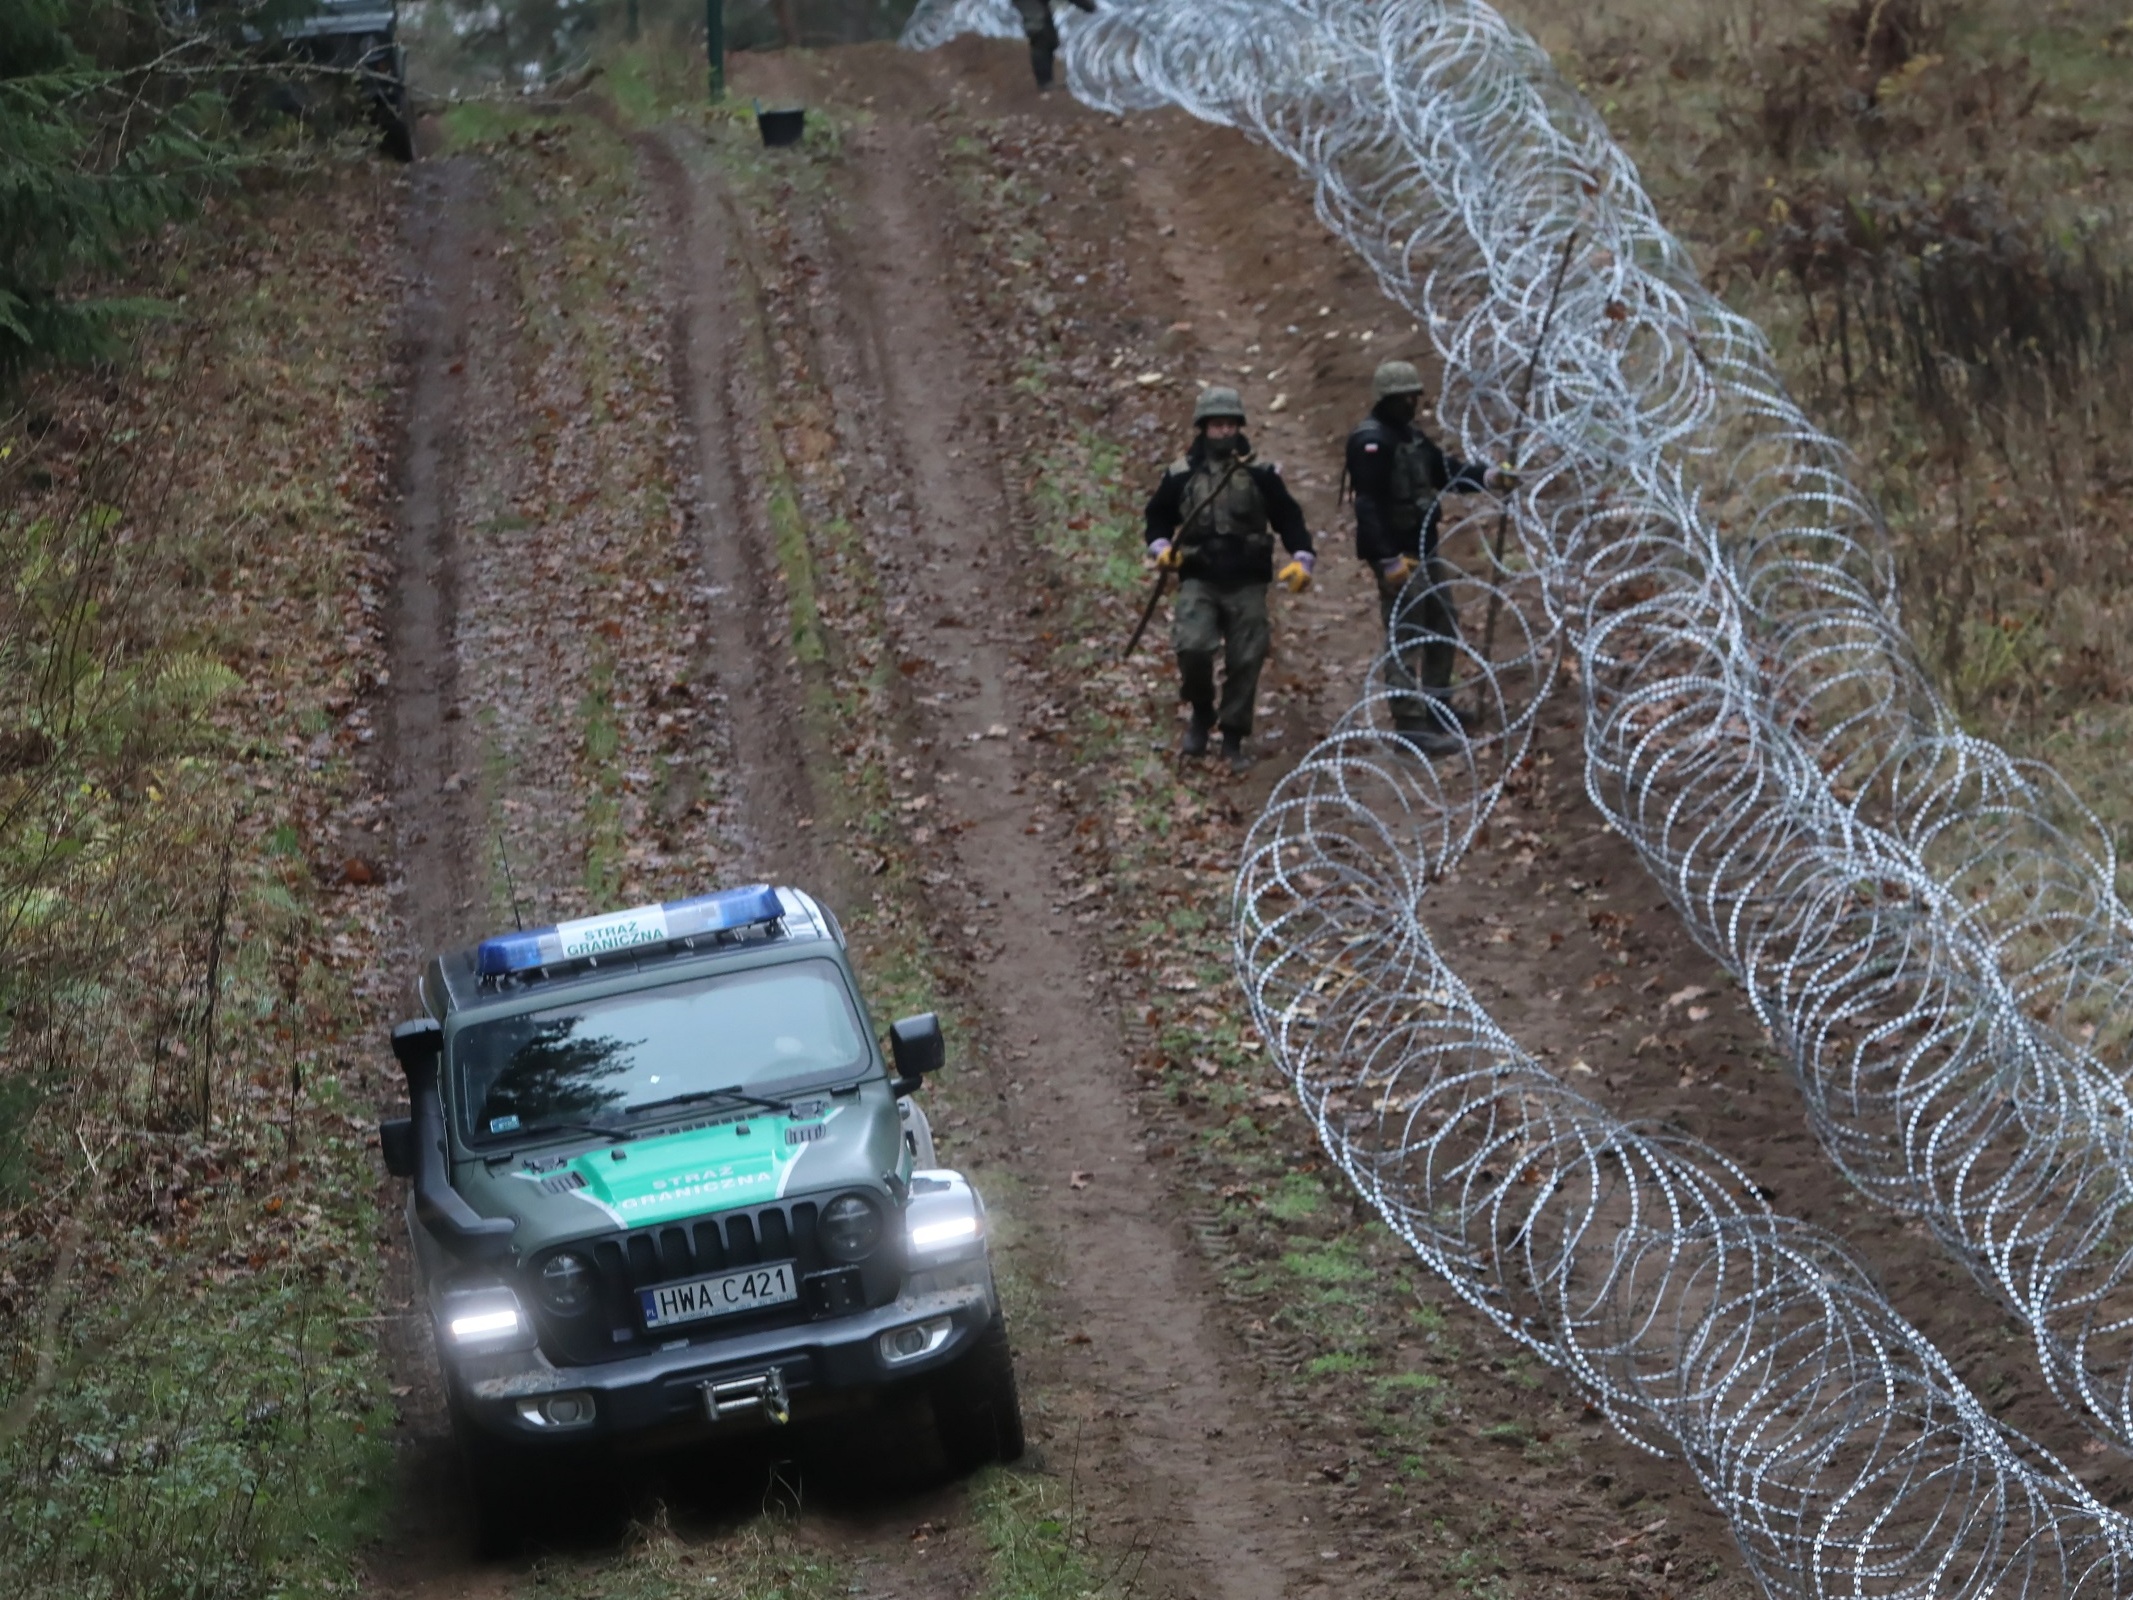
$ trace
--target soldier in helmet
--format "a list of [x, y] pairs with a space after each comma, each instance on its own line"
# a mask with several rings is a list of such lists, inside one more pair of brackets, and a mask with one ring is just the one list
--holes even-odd
[[[1055, 58], [1060, 42], [1050, 0], [1015, 0], [1015, 5], [1029, 42], [1032, 70], [1040, 90], [1048, 89], [1053, 83]], [[1092, 13], [1095, 9], [1094, 0], [1070, 0], [1081, 10]]]
[[1428, 755], [1460, 748], [1456, 713], [1450, 702], [1459, 623], [1445, 584], [1449, 576], [1437, 553], [1440, 496], [1486, 488], [1504, 492], [1516, 486], [1516, 476], [1505, 469], [1469, 464], [1448, 456], [1414, 423], [1425, 386], [1414, 364], [1390, 359], [1377, 367], [1373, 378], [1374, 406], [1368, 418], [1350, 434], [1346, 448], [1346, 472], [1354, 497], [1357, 554], [1375, 573], [1382, 623], [1390, 629], [1398, 599], [1410, 578], [1420, 569], [1426, 586], [1403, 622], [1427, 636], [1418, 648], [1397, 646], [1387, 673], [1395, 729]]
[[[1224, 755], [1234, 772], [1250, 765], [1245, 746], [1252, 728], [1258, 678], [1270, 644], [1265, 592], [1275, 577], [1274, 540], [1277, 533], [1288, 555], [1277, 576], [1295, 594], [1309, 587], [1316, 554], [1302, 512], [1274, 466], [1252, 462], [1241, 398], [1234, 388], [1214, 387], [1203, 390], [1193, 410], [1196, 437], [1186, 456], [1169, 468], [1145, 509], [1145, 537], [1156, 566], [1180, 574], [1173, 614], [1173, 640], [1181, 677], [1181, 698], [1190, 708], [1190, 722], [1179, 747], [1184, 756], [1204, 755], [1213, 729], [1220, 728]], [[1219, 649], [1225, 658], [1219, 705], [1216, 698], [1215, 659]]]

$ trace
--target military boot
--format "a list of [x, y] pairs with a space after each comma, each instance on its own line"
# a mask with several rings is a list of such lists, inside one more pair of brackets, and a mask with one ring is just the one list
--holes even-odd
[[1207, 753], [1213, 725], [1213, 714], [1196, 708], [1192, 712], [1190, 721], [1179, 743], [1179, 755], [1186, 757], [1201, 757]]
[[1252, 766], [1254, 759], [1246, 750], [1244, 736], [1224, 731], [1222, 738], [1222, 754], [1231, 774], [1242, 774]]
[[1459, 733], [1434, 721], [1397, 721], [1392, 731], [1394, 738], [1405, 743], [1422, 756], [1432, 758], [1457, 752], [1465, 747], [1466, 741]]
[[1456, 723], [1458, 727], [1471, 731], [1477, 727], [1480, 720], [1478, 714], [1455, 703], [1450, 690], [1425, 689], [1424, 693], [1440, 721], [1435, 726], [1447, 729]]

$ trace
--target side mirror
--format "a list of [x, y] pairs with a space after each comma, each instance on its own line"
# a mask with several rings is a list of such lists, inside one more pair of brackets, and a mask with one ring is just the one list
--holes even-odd
[[891, 1052], [898, 1074], [898, 1081], [892, 1086], [899, 1095], [912, 1093], [924, 1077], [940, 1070], [945, 1061], [945, 1047], [937, 1015], [929, 1012], [904, 1018], [893, 1023], [890, 1029]]
[[400, 1179], [412, 1179], [416, 1169], [416, 1147], [412, 1117], [381, 1120], [378, 1127], [381, 1151], [386, 1169], [391, 1176]]

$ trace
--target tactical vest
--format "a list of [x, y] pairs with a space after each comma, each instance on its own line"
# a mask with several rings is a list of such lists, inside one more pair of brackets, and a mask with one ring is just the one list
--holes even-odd
[[1182, 492], [1180, 510], [1183, 517], [1175, 542], [1189, 549], [1234, 540], [1226, 555], [1242, 550], [1263, 550], [1271, 556], [1272, 538], [1266, 504], [1247, 462], [1218, 461], [1205, 453], [1195, 467], [1188, 457], [1173, 469], [1190, 473]]
[[1387, 486], [1383, 501], [1386, 532], [1398, 546], [1419, 543], [1430, 514], [1441, 492], [1443, 471], [1440, 453], [1417, 433], [1401, 441], [1391, 428], [1378, 424], [1372, 429], [1389, 456]]

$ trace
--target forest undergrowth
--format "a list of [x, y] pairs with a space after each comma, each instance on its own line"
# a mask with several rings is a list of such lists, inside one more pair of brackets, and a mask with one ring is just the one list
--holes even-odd
[[1506, 12], [1539, 35], [1634, 156], [1666, 222], [1692, 244], [1713, 286], [1769, 333], [1786, 377], [1813, 417], [1856, 452], [1860, 480], [1880, 499], [1898, 557], [1907, 619], [1918, 651], [1968, 725], [2059, 766], [2124, 847], [2133, 812], [2115, 779], [2133, 738], [2133, 417], [2121, 401], [2133, 377], [2133, 21], [2101, 0], [1844, 0], [1786, 9], [1740, 0], [1669, 6], [1626, 0], [1570, 9], [1549, 0], [1518, 0]]
[[397, 173], [362, 160], [223, 194], [140, 259], [133, 289], [165, 307], [120, 364], [33, 379], [0, 419], [0, 1077], [0, 1533], [15, 1593], [76, 1596], [320, 1593], [349, 1582], [392, 1403], [379, 1378], [376, 1186], [365, 1049], [388, 936], [382, 867], [363, 851], [364, 827], [384, 814], [366, 765], [373, 698], [386, 677], [380, 620], [389, 574], [388, 467]]

